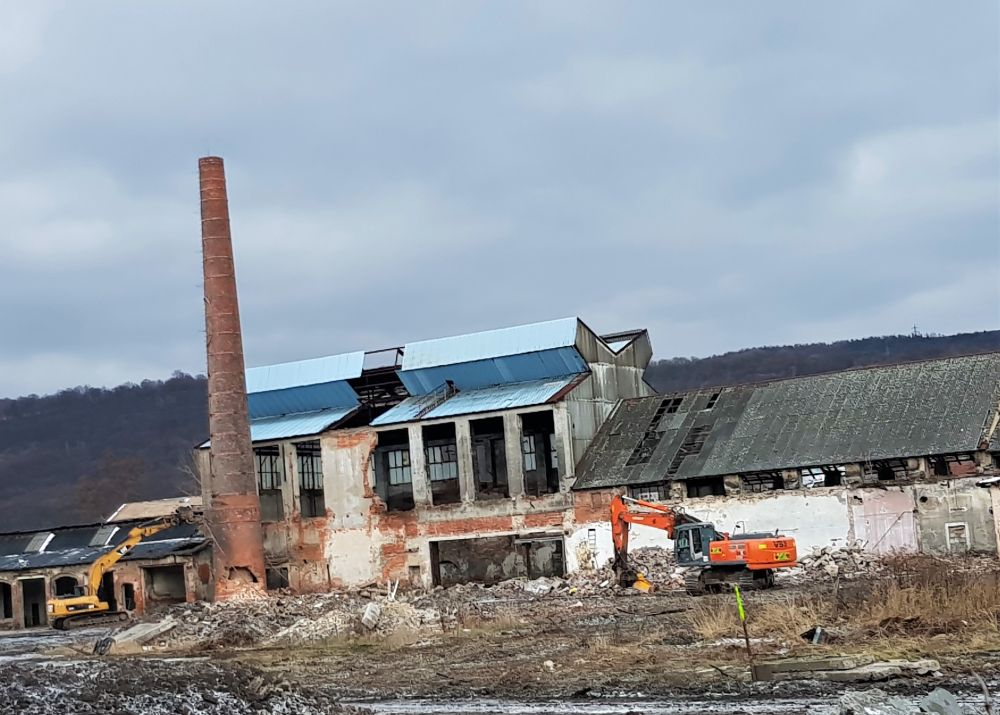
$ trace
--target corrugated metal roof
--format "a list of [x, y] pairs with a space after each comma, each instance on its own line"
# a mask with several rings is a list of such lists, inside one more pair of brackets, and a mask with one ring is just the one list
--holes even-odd
[[325, 408], [343, 407], [358, 405], [358, 396], [346, 381], [335, 381], [320, 384], [248, 394], [248, 410], [251, 418], [270, 417], [286, 414], [316, 411]]
[[575, 347], [559, 348], [457, 364], [439, 366], [399, 372], [399, 377], [410, 393], [414, 395], [425, 394], [437, 388], [448, 379], [460, 390], [480, 389], [502, 384], [516, 383], [557, 378], [570, 374], [577, 374], [588, 370], [589, 366]]
[[[459, 392], [428, 411], [418, 418], [426, 420], [543, 404], [550, 400], [580, 377], [580, 373], [556, 378], [515, 383]], [[372, 424], [376, 426], [414, 421], [422, 411], [419, 401], [424, 400], [425, 406], [428, 396], [410, 398], [377, 418]]]
[[[603, 426], [581, 462], [575, 488], [591, 488], [733, 474], [973, 451], [978, 448], [983, 428], [1000, 399], [1000, 353], [986, 354], [877, 367], [715, 390], [704, 390], [623, 401]], [[708, 434], [699, 452], [683, 456], [681, 448], [694, 429]], [[682, 396], [681, 407], [674, 413], [656, 414], [665, 400]], [[629, 460], [651, 429], [645, 440], [651, 452], [648, 460]], [[719, 393], [711, 409], [706, 409], [714, 393]]]
[[355, 411], [356, 406], [343, 407], [321, 410], [313, 412], [292, 414], [251, 420], [251, 441], [256, 442], [278, 440], [318, 434], [334, 424], [341, 421]]
[[372, 420], [371, 425], [376, 426], [414, 421], [422, 417], [432, 408], [445, 399], [446, 387], [442, 384], [439, 388], [426, 394], [410, 396], [386, 412]]
[[575, 345], [579, 320], [574, 317], [463, 335], [408, 343], [405, 347], [402, 366], [403, 371], [487, 360], [494, 358], [568, 347]]
[[326, 383], [357, 378], [361, 375], [364, 361], [364, 352], [358, 351], [344, 354], [305, 360], [251, 368], [246, 371], [246, 384], [248, 393], [266, 392]]

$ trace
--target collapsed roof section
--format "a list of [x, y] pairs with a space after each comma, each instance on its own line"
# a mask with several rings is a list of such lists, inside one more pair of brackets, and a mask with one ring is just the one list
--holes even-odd
[[400, 348], [369, 352], [358, 352], [248, 369], [246, 374], [252, 441], [263, 442], [315, 435], [333, 427], [369, 424], [376, 426], [543, 404], [560, 399], [590, 373], [590, 364], [598, 362], [638, 364], [644, 368], [653, 355], [645, 330], [626, 331], [601, 338], [576, 317], [519, 326], [412, 343]]
[[575, 490], [787, 469], [946, 454], [967, 453], [997, 444], [998, 404], [1000, 400], [1000, 353], [983, 354], [861, 369], [767, 383], [623, 400], [601, 428], [579, 467]]

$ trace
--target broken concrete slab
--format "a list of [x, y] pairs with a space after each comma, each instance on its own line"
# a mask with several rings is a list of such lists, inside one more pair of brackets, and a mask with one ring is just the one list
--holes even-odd
[[863, 691], [846, 693], [839, 699], [839, 715], [915, 715], [920, 712], [916, 707], [899, 698], [891, 696], [877, 687]]
[[921, 700], [920, 707], [921, 712], [926, 713], [931, 713], [935, 715], [966, 715], [969, 711], [964, 708], [959, 702], [956, 696], [947, 690], [941, 688], [937, 688]]
[[133, 643], [141, 645], [164, 633], [168, 632], [177, 626], [177, 622], [172, 618], [168, 618], [161, 621], [153, 622], [138, 623], [113, 636], [114, 640], [117, 645], [128, 643]]
[[852, 663], [852, 657], [843, 656], [827, 659], [790, 659], [790, 663], [784, 664], [780, 661], [757, 665], [754, 670], [757, 679], [778, 681], [793, 680], [815, 680], [827, 682], [877, 682], [896, 677], [929, 675], [940, 670], [940, 665], [938, 661], [930, 659], [911, 661], [896, 660], [875, 662], [867, 656], [858, 656], [859, 661], [867, 661]]
[[833, 671], [855, 669], [873, 663], [875, 658], [865, 655], [855, 656], [835, 656], [800, 658], [789, 658], [758, 663], [754, 667], [754, 671], [758, 680], [771, 680], [775, 674], [821, 671]]

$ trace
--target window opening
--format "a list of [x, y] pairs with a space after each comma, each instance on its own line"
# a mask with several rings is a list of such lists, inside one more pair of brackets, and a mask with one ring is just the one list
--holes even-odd
[[378, 433], [378, 445], [373, 459], [375, 491], [389, 511], [401, 511], [413, 509], [414, 505], [408, 430], [398, 429]]
[[265, 567], [266, 590], [276, 590], [289, 588], [288, 567]]
[[13, 619], [12, 594], [12, 586], [8, 583], [0, 582], [0, 619]]
[[713, 409], [721, 395], [720, 391], [712, 393], [704, 409], [707, 411]]
[[802, 486], [806, 488], [819, 487], [827, 487], [840, 486], [846, 474], [846, 468], [842, 466], [822, 466], [818, 467], [803, 468], [799, 470]]
[[310, 518], [325, 516], [325, 500], [321, 450], [321, 446], [318, 440], [296, 443], [296, 454], [299, 477], [300, 497], [300, 512], [303, 517]]
[[519, 416], [522, 437], [521, 442], [522, 462], [525, 479], [525, 493], [529, 496], [538, 496], [550, 493], [557, 493], [560, 489], [558, 461], [555, 446], [554, 414], [551, 410], [528, 413]]
[[659, 484], [652, 484], [633, 486], [628, 487], [628, 493], [631, 498], [657, 502], [667, 500], [669, 487], [667, 483], [661, 483]]
[[473, 457], [473, 468], [478, 496], [482, 498], [502, 498], [509, 497], [508, 477], [503, 422], [503, 418], [498, 417], [470, 421], [470, 429], [472, 437]]
[[284, 517], [284, 509], [282, 495], [282, 485], [284, 481], [284, 473], [281, 447], [277, 445], [257, 447], [254, 451], [261, 511], [261, 522], [274, 522], [281, 521]]
[[723, 477], [717, 477], [694, 479], [690, 479], [686, 481], [687, 497], [694, 498], [710, 496], [724, 496], [726, 492]]
[[762, 472], [740, 475], [741, 485], [744, 491], [752, 493], [760, 493], [784, 489], [784, 481], [782, 475], [777, 472]]
[[423, 437], [432, 495], [432, 505], [438, 505], [461, 502], [456, 434], [454, 422], [423, 426]]

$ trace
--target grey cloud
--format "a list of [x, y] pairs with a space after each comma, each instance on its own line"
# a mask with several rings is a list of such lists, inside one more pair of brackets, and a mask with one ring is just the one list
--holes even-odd
[[280, 9], [263, 3], [8, 3], [0, 11], [0, 246], [5, 260], [0, 282], [0, 395], [43, 392], [78, 383], [107, 384], [203, 369], [196, 157], [215, 152], [227, 160], [248, 362], [262, 364], [577, 313], [600, 331], [647, 325], [660, 356], [704, 354], [753, 345], [906, 331], [913, 323], [938, 332], [994, 328], [1000, 321], [995, 275], [1000, 255], [998, 116], [998, 7], [987, 0], [944, 6], [929, 2], [696, 6], [685, 3], [573, 2], [539, 3], [285, 3]]

